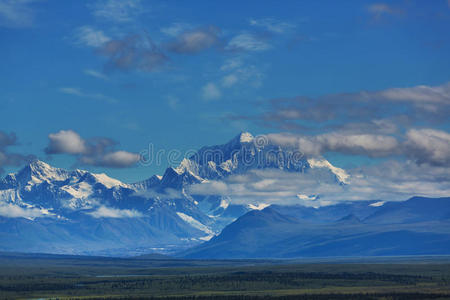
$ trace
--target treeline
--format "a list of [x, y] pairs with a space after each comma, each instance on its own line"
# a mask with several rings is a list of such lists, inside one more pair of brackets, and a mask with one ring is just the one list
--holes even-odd
[[76, 290], [77, 294], [83, 290], [93, 292], [103, 291], [107, 292], [137, 290], [161, 292], [178, 291], [238, 291], [276, 289], [320, 288], [327, 286], [347, 286], [378, 285], [414, 285], [419, 282], [432, 281], [432, 277], [420, 276], [385, 274], [368, 272], [364, 273], [329, 273], [313, 272], [309, 273], [297, 272], [236, 272], [224, 274], [196, 275], [186, 275], [155, 277], [97, 278], [93, 277], [57, 278], [25, 277], [18, 276], [14, 278], [0, 278], [0, 291], [16, 292], [33, 291], [59, 291]]
[[[271, 299], [280, 300], [382, 300], [412, 300], [435, 299], [448, 299], [449, 295], [448, 294], [432, 293], [434, 294], [426, 293], [381, 293], [371, 294], [367, 293], [353, 294], [338, 294], [317, 294], [313, 295], [309, 294], [305, 295], [275, 296], [257, 296], [235, 295], [225, 295], [217, 296], [213, 295], [207, 296], [191, 296], [169, 297], [147, 297], [143, 296], [135, 297], [110, 297], [100, 298], [103, 300], [114, 300], [137, 299], [160, 300], [267, 300]], [[99, 298], [87, 298], [83, 297], [82, 300], [98, 300]], [[70, 300], [78, 300], [81, 298], [67, 298]]]

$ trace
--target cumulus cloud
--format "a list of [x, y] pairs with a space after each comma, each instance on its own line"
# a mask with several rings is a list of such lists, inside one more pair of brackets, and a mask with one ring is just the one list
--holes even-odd
[[58, 132], [49, 134], [49, 144], [45, 149], [46, 154], [66, 154], [75, 155], [81, 164], [107, 167], [120, 168], [130, 167], [136, 164], [140, 158], [139, 154], [121, 150], [114, 150], [114, 146], [118, 143], [108, 138], [101, 138], [83, 139], [79, 134], [72, 130], [62, 130]]
[[143, 217], [142, 213], [139, 212], [133, 209], [132, 210], [126, 209], [120, 209], [103, 206], [100, 206], [95, 210], [91, 212], [87, 212], [86, 214], [90, 215], [95, 218], [136, 218]]
[[35, 0], [4, 0], [0, 2], [0, 26], [14, 28], [28, 27], [33, 25], [35, 16], [35, 10], [33, 7], [33, 3], [38, 2]]
[[353, 155], [365, 155], [371, 157], [380, 157], [389, 156], [398, 153], [399, 143], [395, 137], [386, 135], [362, 134], [351, 134], [343, 132], [332, 132], [314, 136], [287, 134], [271, 134], [267, 135], [267, 139], [272, 143], [279, 145], [294, 147], [298, 149], [307, 155], [314, 156], [322, 155], [328, 152], [336, 152]]
[[113, 70], [119, 70], [123, 71], [136, 70], [146, 72], [158, 71], [168, 60], [168, 58], [148, 36], [143, 36], [134, 34], [136, 35], [129, 35], [121, 39], [110, 40], [97, 49], [98, 54], [107, 58], [106, 69]]
[[441, 197], [447, 197], [450, 193], [450, 172], [448, 167], [440, 167], [428, 165], [418, 165], [413, 161], [399, 161], [391, 160], [376, 165], [361, 167], [351, 171], [351, 182], [350, 180], [351, 191], [356, 194], [353, 196], [349, 195], [350, 199], [364, 199], [402, 200], [414, 196]]
[[139, 154], [125, 151], [115, 151], [93, 157], [89, 156], [84, 156], [80, 159], [82, 163], [93, 165], [108, 167], [121, 168], [125, 168], [133, 165], [137, 163], [140, 158]]
[[54, 133], [49, 134], [48, 139], [49, 137], [50, 142], [48, 146], [44, 151], [48, 154], [59, 154], [63, 153], [72, 154], [81, 154], [87, 152], [87, 147], [86, 143], [79, 134], [71, 130], [61, 130], [60, 132]]
[[428, 110], [435, 113], [441, 106], [446, 106], [450, 105], [450, 83], [447, 83], [440, 86], [429, 86], [423, 85], [407, 88], [392, 88], [370, 94], [368, 96], [373, 99], [379, 98], [394, 102], [399, 101], [408, 102], [412, 103], [418, 107]]
[[207, 83], [202, 89], [202, 95], [203, 99], [208, 100], [216, 100], [220, 98], [221, 98], [222, 94], [219, 88], [213, 83]]
[[267, 42], [267, 38], [264, 36], [259, 36], [254, 34], [248, 33], [241, 33], [230, 40], [225, 49], [232, 51], [262, 51], [270, 49], [271, 45]]
[[91, 8], [93, 15], [97, 17], [108, 21], [120, 23], [130, 22], [134, 20], [141, 14], [147, 11], [142, 4], [142, 0], [99, 0], [89, 5], [89, 8]]
[[77, 45], [81, 45], [96, 48], [101, 46], [105, 43], [111, 40], [111, 38], [109, 37], [101, 30], [96, 29], [90, 26], [83, 26], [76, 29], [74, 35], [74, 40]]
[[420, 164], [425, 164], [423, 163], [439, 166], [450, 166], [450, 134], [443, 131], [431, 129], [411, 129], [406, 134], [405, 146], [407, 150], [406, 154]]
[[278, 145], [294, 147], [298, 149], [307, 155], [314, 156], [319, 156], [329, 152], [336, 152], [349, 155], [362, 155], [370, 157], [379, 157], [402, 156], [419, 164], [426, 164], [434, 166], [450, 166], [450, 134], [444, 131], [426, 128], [428, 129], [410, 129], [405, 132], [404, 136], [400, 136], [369, 134], [355, 134], [342, 131], [333, 132], [316, 135], [276, 134], [270, 134], [266, 136], [268, 141]]
[[24, 163], [24, 162], [28, 162], [34, 159], [34, 156], [30, 155], [25, 155], [17, 153], [11, 152], [8, 148], [18, 145], [17, 137], [15, 133], [7, 133], [0, 130], [0, 173], [2, 173], [4, 167], [9, 166], [18, 166]]
[[180, 34], [176, 36], [175, 40], [171, 42], [167, 45], [167, 49], [170, 51], [181, 54], [194, 54], [210, 48], [218, 44], [220, 31], [217, 27], [212, 26], [208, 26], [208, 27], [185, 31]]
[[[261, 170], [252, 170], [244, 174], [237, 175], [233, 175], [221, 181], [209, 181], [191, 186], [189, 191], [193, 194], [206, 195], [218, 195], [231, 197], [234, 204], [265, 203], [279, 203], [292, 204], [298, 202], [297, 194], [302, 192], [307, 193], [311, 192], [311, 187], [317, 187], [320, 181], [301, 173], [295, 173], [272, 169], [263, 169]], [[342, 189], [342, 187], [334, 184], [337, 189]], [[323, 184], [331, 187], [331, 182]]]
[[287, 205], [300, 204], [308, 206], [317, 206], [328, 205], [342, 201], [373, 200], [404, 200], [414, 196], [441, 197], [448, 196], [450, 192], [450, 172], [448, 167], [419, 166], [413, 162], [387, 161], [381, 164], [367, 167], [348, 170], [349, 175], [348, 184], [342, 186], [333, 182], [331, 177], [323, 177], [323, 173], [311, 174], [312, 169], [304, 173], [295, 173], [271, 169], [253, 170], [245, 174], [233, 175], [221, 181], [208, 181], [190, 186], [190, 193], [202, 195], [219, 195], [229, 197], [234, 204], [278, 204]]
[[375, 157], [391, 155], [396, 152], [399, 144], [395, 137], [389, 136], [366, 134], [351, 134], [329, 133], [327, 134], [323, 134], [316, 137], [316, 141], [323, 147], [323, 151], [334, 151], [348, 154], [365, 155]]

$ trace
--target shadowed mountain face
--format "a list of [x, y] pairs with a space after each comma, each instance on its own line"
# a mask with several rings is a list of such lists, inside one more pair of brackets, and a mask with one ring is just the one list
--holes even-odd
[[362, 256], [385, 255], [419, 255], [450, 254], [450, 198], [424, 198], [416, 197], [404, 202], [388, 202], [381, 206], [368, 201], [354, 202], [318, 208], [272, 206], [260, 211], [249, 212], [225, 228], [220, 235], [201, 245], [189, 250], [182, 255], [192, 258], [281, 258], [329, 256]]

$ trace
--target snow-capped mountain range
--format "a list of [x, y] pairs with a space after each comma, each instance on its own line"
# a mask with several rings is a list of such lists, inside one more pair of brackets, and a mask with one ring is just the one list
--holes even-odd
[[[0, 181], [0, 250], [61, 253], [132, 254], [157, 249], [164, 252], [191, 246], [208, 240], [219, 233], [224, 227], [251, 210], [260, 210], [268, 205], [257, 200], [251, 203], [237, 205], [231, 195], [192, 194], [190, 187], [214, 181], [220, 181], [235, 175], [245, 174], [252, 170], [271, 169], [305, 174], [314, 180], [331, 182], [338, 185], [346, 185], [349, 175], [343, 170], [335, 167], [323, 158], [306, 158], [297, 150], [271, 143], [248, 133], [241, 133], [226, 144], [201, 148], [197, 153], [185, 159], [176, 167], [169, 167], [162, 176], [155, 175], [146, 180], [132, 184], [127, 184], [103, 174], [96, 174], [81, 170], [69, 171], [53, 167], [44, 162], [36, 160], [14, 174], [10, 174]], [[306, 196], [299, 191], [299, 199]]]

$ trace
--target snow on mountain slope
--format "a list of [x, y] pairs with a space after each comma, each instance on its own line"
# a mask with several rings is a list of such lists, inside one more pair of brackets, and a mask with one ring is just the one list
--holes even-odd
[[[214, 237], [214, 233], [206, 226], [197, 220], [190, 216], [186, 214], [181, 212], [177, 212], [177, 215], [187, 223], [200, 230], [204, 232], [210, 239], [213, 235]], [[205, 237], [202, 237], [203, 240], [205, 240]]]
[[337, 177], [338, 181], [345, 184], [348, 183], [349, 176], [346, 171], [340, 168], [338, 168], [334, 166], [329, 162], [327, 160], [323, 159], [310, 158], [307, 161], [311, 169], [312, 168], [324, 168], [332, 172]]
[[[0, 216], [18, 218], [22, 217], [35, 223], [26, 226], [40, 226], [40, 222], [53, 222], [54, 228], [64, 228], [67, 234], [78, 234], [83, 223], [92, 223], [96, 226], [108, 219], [114, 219], [117, 224], [123, 220], [134, 220], [148, 232], [154, 232], [160, 242], [180, 246], [187, 241], [195, 241], [206, 240], [219, 233], [227, 225], [247, 212], [253, 210], [260, 210], [268, 205], [256, 199], [254, 203], [236, 204], [232, 196], [222, 195], [199, 195], [190, 193], [189, 187], [236, 176], [244, 175], [253, 170], [273, 169], [285, 172], [304, 173], [322, 180], [329, 177], [339, 184], [346, 184], [348, 176], [343, 170], [335, 167], [325, 160], [302, 157], [296, 150], [269, 143], [260, 137], [254, 137], [249, 133], [243, 132], [225, 144], [201, 148], [197, 153], [185, 159], [176, 167], [168, 167], [163, 176], [155, 175], [143, 181], [132, 184], [127, 184], [103, 174], [96, 174], [81, 170], [69, 171], [53, 167], [41, 161], [34, 161], [15, 174], [10, 174], [0, 181]], [[111, 226], [98, 231], [112, 238], [105, 230], [118, 231]], [[52, 236], [58, 245], [64, 244], [65, 238]], [[122, 231], [128, 238], [134, 235], [134, 229], [130, 228], [130, 232]], [[84, 237], [90, 239], [97, 233], [93, 232]]]
[[[275, 144], [263, 136], [255, 137], [247, 132], [242, 132], [225, 144], [203, 147], [190, 157], [183, 159], [177, 167], [169, 167], [161, 177], [155, 175], [144, 181], [130, 185], [141, 193], [153, 195], [159, 199], [170, 198], [183, 198], [188, 202], [194, 203], [203, 214], [213, 219], [210, 229], [217, 233], [226, 225], [248, 211], [262, 208], [260, 199], [256, 199], [249, 203], [234, 203], [235, 195], [225, 195], [197, 194], [189, 187], [216, 182], [225, 181], [229, 178], [237, 178], [241, 175], [245, 175], [256, 170], [277, 170], [283, 172], [304, 174], [303, 178], [307, 178], [309, 182], [325, 183], [343, 185], [348, 183], [349, 175], [342, 169], [336, 167], [323, 158], [309, 158], [304, 156], [299, 149]], [[299, 189], [295, 194], [302, 195], [301, 182], [298, 183]], [[319, 195], [315, 195], [311, 200], [319, 199]], [[268, 181], [262, 180], [261, 185]], [[261, 184], [255, 182], [254, 186]]]
[[[146, 234], [154, 232], [153, 237], [143, 244], [150, 246], [157, 244], [162, 248], [165, 244], [169, 247], [182, 247], [191, 241], [199, 241], [207, 235], [211, 235], [210, 227], [201, 228], [195, 223], [190, 223], [175, 213], [178, 211], [204, 224], [211, 224], [210, 217], [202, 215], [201, 211], [188, 198], [178, 199], [157, 199], [140, 196], [136, 187], [132, 185], [125, 184], [104, 174], [95, 174], [82, 170], [69, 171], [52, 167], [42, 161], [34, 161], [16, 173], [7, 175], [0, 183], [0, 220], [5, 217], [8, 223], [21, 222], [20, 218], [32, 222], [27, 224], [31, 231], [39, 231], [44, 226], [51, 226], [52, 230], [44, 233], [49, 244], [66, 249], [70, 240], [58, 234], [61, 230], [70, 236], [78, 236], [80, 244], [79, 254], [88, 251], [84, 247], [89, 244], [100, 251], [110, 251], [102, 247], [108, 247], [112, 245], [108, 239], [113, 237], [112, 232], [106, 234], [106, 240], [99, 239], [94, 247], [91, 241], [96, 239], [97, 231], [86, 231], [80, 235], [84, 223], [93, 223], [94, 228], [109, 219], [115, 219], [114, 223], [125, 222], [132, 224], [134, 219], [140, 220], [137, 224], [146, 230]], [[114, 235], [117, 245], [121, 245], [127, 249], [142, 238], [134, 235], [138, 228], [132, 228], [128, 231], [121, 231], [120, 235]], [[23, 250], [21, 245], [32, 242], [27, 234], [11, 242], [8, 249]], [[0, 221], [0, 241], [8, 231]], [[109, 227], [110, 231], [117, 232], [119, 228]], [[126, 246], [124, 241], [131, 241]], [[0, 245], [0, 250], [7, 249]]]

